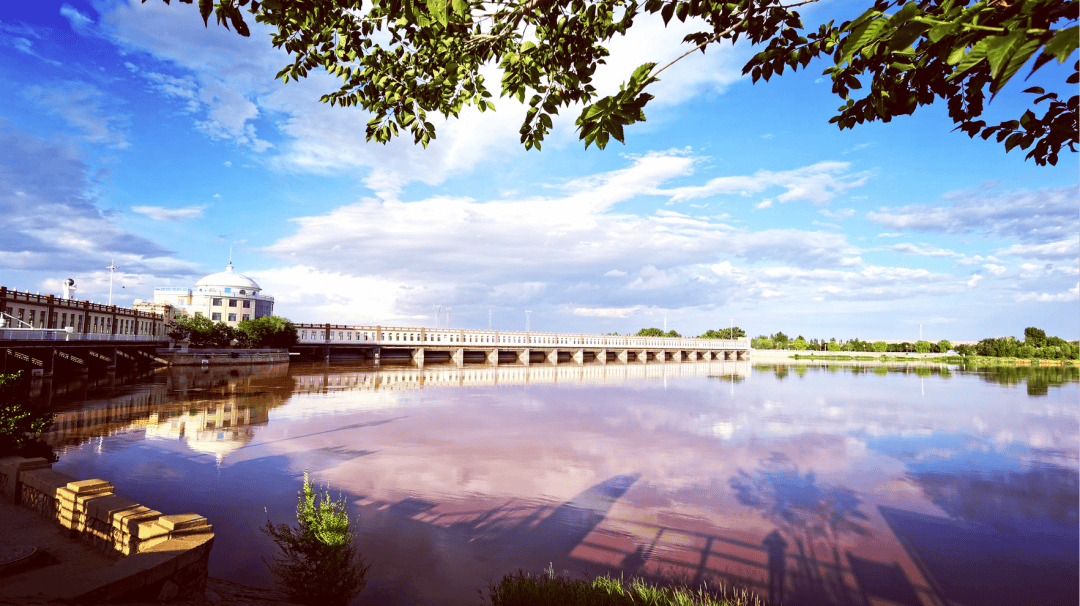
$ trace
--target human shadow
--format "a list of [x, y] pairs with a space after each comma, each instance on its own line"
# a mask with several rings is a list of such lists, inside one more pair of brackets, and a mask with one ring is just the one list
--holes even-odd
[[728, 481], [739, 503], [761, 512], [797, 550], [796, 566], [779, 585], [783, 594], [789, 585], [792, 591], [779, 600], [786, 604], [833, 604], [844, 606], [858, 602], [853, 589], [846, 584], [842, 571], [844, 567], [839, 550], [840, 536], [850, 533], [867, 536], [870, 531], [864, 524], [869, 517], [858, 509], [862, 501], [851, 488], [819, 483], [813, 471], [801, 472], [793, 461], [781, 453], [774, 453], [771, 457], [762, 461], [759, 469], [752, 473], [741, 470]]

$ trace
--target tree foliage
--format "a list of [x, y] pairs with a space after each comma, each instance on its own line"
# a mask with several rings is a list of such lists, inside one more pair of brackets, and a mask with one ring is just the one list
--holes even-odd
[[717, 330], [711, 329], [697, 338], [710, 339], [734, 339], [746, 337], [746, 332], [739, 327], [730, 327]]
[[[946, 101], [952, 121], [970, 136], [995, 137], [1008, 151], [1019, 145], [1037, 164], [1056, 164], [1061, 148], [1077, 151], [1077, 95], [1065, 100], [1036, 86], [1024, 91], [1034, 97], [1029, 109], [1015, 119], [991, 126], [980, 120], [987, 94], [993, 98], [1033, 56], [1033, 72], [1051, 60], [1065, 64], [1077, 49], [1077, 0], [979, 0], [879, 0], [855, 20], [806, 28], [796, 8], [819, 0], [802, 0], [787, 5], [774, 0], [370, 0], [198, 0], [204, 23], [214, 14], [218, 23], [249, 36], [244, 11], [274, 29], [272, 44], [289, 52], [293, 61], [277, 74], [286, 81], [305, 77], [319, 67], [343, 81], [339, 89], [320, 97], [332, 105], [359, 106], [373, 115], [366, 128], [367, 139], [384, 143], [406, 131], [425, 148], [436, 134], [428, 114], [458, 117], [466, 104], [484, 111], [495, 108], [480, 68], [493, 64], [501, 74], [498, 92], [528, 105], [519, 135], [526, 148], [539, 148], [561, 110], [582, 104], [576, 123], [581, 141], [604, 149], [611, 138], [625, 143], [624, 127], [645, 120], [644, 107], [654, 97], [645, 91], [668, 66], [697, 50], [742, 39], [762, 48], [742, 69], [755, 81], [807, 67], [816, 58], [832, 59], [825, 72], [842, 104], [830, 122], [843, 129], [868, 121], [886, 122], [940, 99]], [[650, 62], [637, 67], [615, 93], [602, 97], [591, 83], [594, 73], [610, 53], [604, 45], [633, 26], [636, 17], [658, 13], [665, 22], [695, 20], [703, 26], [683, 39], [693, 48], [664, 66]], [[1077, 84], [1077, 61], [1065, 84]], [[857, 98], [850, 93], [863, 88], [867, 77], [870, 89]]]
[[51, 425], [54, 417], [53, 413], [32, 407], [29, 400], [29, 379], [19, 371], [13, 374], [0, 374], [0, 457], [15, 455], [29, 458], [42, 457], [55, 462], [57, 457], [50, 447], [39, 437]]
[[239, 323], [236, 330], [236, 336], [242, 346], [252, 348], [269, 348], [286, 349], [295, 345], [298, 340], [298, 334], [296, 326], [288, 319], [276, 316], [265, 316], [251, 320], [244, 320]]
[[191, 317], [182, 317], [175, 320], [169, 330], [169, 337], [178, 340], [190, 339], [191, 345], [197, 348], [203, 348], [207, 347], [222, 348], [229, 347], [237, 335], [236, 329], [220, 321], [216, 323], [201, 314]]
[[366, 574], [371, 565], [366, 565], [353, 544], [353, 535], [344, 500], [332, 501], [328, 491], [317, 494], [305, 470], [303, 489], [299, 492], [296, 514], [299, 525], [296, 529], [284, 523], [275, 526], [269, 519], [262, 531], [273, 539], [279, 550], [279, 555], [267, 565], [278, 578], [278, 584], [291, 600], [302, 604], [344, 606], [366, 587]]

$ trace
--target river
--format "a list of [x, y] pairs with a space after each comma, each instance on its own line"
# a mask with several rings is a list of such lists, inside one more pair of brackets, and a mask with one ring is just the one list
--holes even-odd
[[[100, 478], [113, 482], [116, 493], [166, 513], [199, 512], [212, 522], [216, 534], [210, 576], [270, 588], [274, 544], [259, 531], [267, 521], [295, 523], [296, 497], [305, 469], [335, 496], [343, 495], [356, 522], [356, 544], [371, 565], [367, 587], [354, 604], [455, 606], [481, 604], [480, 589], [519, 569], [537, 572], [548, 567], [575, 577], [605, 573], [726, 583], [768, 595], [770, 575], [785, 604], [847, 604], [960, 605], [1077, 604], [1078, 454], [1080, 447], [1080, 386], [1077, 368], [968, 369], [924, 366], [772, 365], [714, 361], [654, 364], [376, 367], [340, 362], [242, 367], [161, 369], [141, 376], [42, 385], [36, 396], [59, 414], [47, 437], [61, 457], [54, 468], [81, 479]], [[772, 566], [765, 538], [775, 539]]]

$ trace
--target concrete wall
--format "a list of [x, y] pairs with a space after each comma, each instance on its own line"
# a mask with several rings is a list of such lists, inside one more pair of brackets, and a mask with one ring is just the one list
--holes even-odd
[[71, 536], [117, 558], [116, 564], [78, 578], [63, 579], [65, 600], [96, 603], [131, 601], [201, 599], [204, 594], [209, 556], [214, 536], [212, 527], [205, 518], [196, 514], [166, 515], [114, 494], [111, 484], [101, 479], [79, 480], [53, 470], [46, 459], [0, 458], [0, 495], [5, 501], [27, 507], [68, 530]]
[[288, 363], [290, 358], [288, 352], [283, 350], [191, 350], [185, 351], [159, 349], [156, 356], [164, 360], [171, 366], [198, 366], [203, 364], [214, 365], [235, 365], [258, 364]]

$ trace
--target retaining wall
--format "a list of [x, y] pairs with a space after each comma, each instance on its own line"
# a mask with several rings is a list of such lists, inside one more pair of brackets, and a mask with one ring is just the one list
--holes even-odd
[[36, 511], [43, 517], [69, 530], [72, 538], [80, 540], [117, 559], [115, 564], [82, 578], [64, 579], [63, 599], [81, 602], [97, 603], [135, 600], [139, 601], [201, 599], [204, 594], [210, 553], [214, 536], [212, 527], [205, 518], [196, 514], [167, 515], [114, 494], [112, 484], [101, 479], [79, 480], [51, 469], [51, 464], [42, 458], [0, 457], [0, 497], [9, 503], [20, 504]]
[[156, 356], [171, 366], [230, 365], [265, 364], [278, 363], [288, 363], [290, 358], [287, 350], [188, 350], [188, 351], [159, 349]]

